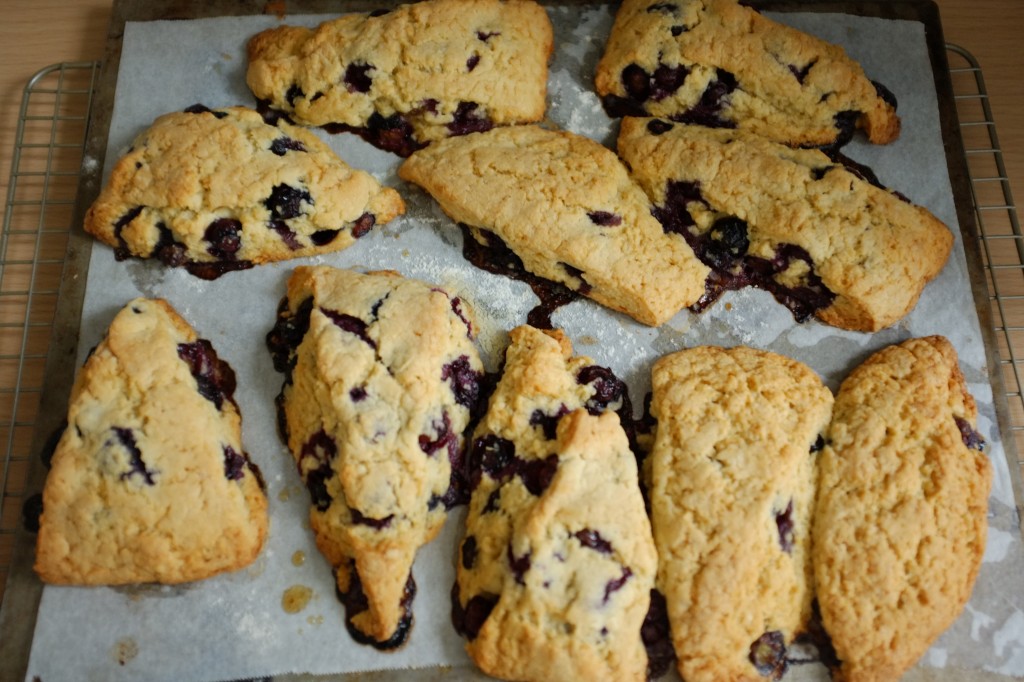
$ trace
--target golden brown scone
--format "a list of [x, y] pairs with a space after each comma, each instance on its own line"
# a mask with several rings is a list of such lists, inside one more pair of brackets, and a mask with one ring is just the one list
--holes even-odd
[[828, 443], [821, 456], [819, 498], [815, 515], [813, 563], [822, 618], [842, 666], [838, 679], [853, 682], [896, 680], [912, 666], [961, 612], [972, 591], [986, 545], [988, 500], [992, 473], [981, 436], [975, 430], [976, 406], [964, 383], [954, 349], [944, 337], [934, 336], [907, 341], [878, 351], [849, 375], [837, 394]]
[[681, 122], [744, 130], [795, 146], [818, 146], [845, 142], [856, 129], [863, 129], [871, 142], [885, 144], [897, 138], [901, 129], [894, 95], [882, 86], [868, 79], [860, 66], [839, 47], [769, 19], [733, 0], [625, 0], [621, 5], [596, 75], [596, 89], [612, 116], [658, 116]]
[[267, 339], [277, 369], [286, 375], [279, 401], [279, 425], [311, 496], [310, 520], [318, 547], [332, 567], [346, 608], [349, 628], [356, 640], [389, 649], [406, 641], [412, 617], [411, 603], [416, 588], [411, 571], [416, 552], [439, 533], [448, 509], [466, 496], [462, 435], [476, 406], [483, 369], [474, 341], [471, 310], [465, 301], [427, 283], [405, 278], [393, 272], [360, 273], [323, 266], [295, 269], [275, 327]]
[[681, 236], [712, 270], [701, 307], [710, 305], [723, 290], [752, 285], [768, 290], [801, 320], [812, 314], [830, 325], [858, 331], [877, 331], [898, 321], [914, 308], [924, 286], [942, 270], [952, 249], [953, 235], [947, 227], [924, 208], [913, 204], [900, 195], [871, 184], [817, 150], [795, 150], [747, 132], [668, 123], [662, 120], [626, 117], [622, 123], [617, 149], [656, 207], [655, 213], [666, 231]]
[[654, 446], [645, 466], [659, 561], [658, 586], [665, 596], [679, 673], [688, 682], [771, 680], [786, 671], [786, 648], [804, 629], [810, 616], [814, 591], [811, 561], [811, 520], [815, 495], [816, 459], [831, 412], [833, 396], [809, 367], [780, 355], [744, 347], [728, 349], [706, 346], [675, 352], [654, 363], [651, 414], [658, 420]]
[[260, 553], [268, 528], [267, 504], [259, 471], [251, 462], [241, 443], [241, 418], [233, 397], [235, 378], [233, 371], [164, 300], [134, 299], [114, 317], [104, 340], [96, 347], [77, 376], [70, 399], [67, 426], [55, 450], [43, 494], [44, 509], [37, 538], [36, 571], [45, 582], [76, 585], [110, 585], [153, 582], [170, 584], [198, 580], [246, 566]]
[[358, 133], [374, 145], [404, 156], [432, 141], [505, 125], [541, 121], [546, 107], [547, 62], [553, 47], [552, 27], [544, 9], [532, 0], [430, 0], [396, 7], [392, 11], [345, 15], [312, 29], [284, 26], [259, 33], [249, 41], [247, 83], [255, 95], [300, 124], [318, 126], [327, 124]]
[[666, 235], [651, 213], [651, 203], [631, 178], [616, 155], [595, 141], [568, 132], [547, 130], [536, 126], [518, 126], [442, 141], [412, 155], [399, 167], [399, 176], [426, 189], [454, 221], [470, 226], [476, 239], [486, 244], [497, 237], [521, 259], [526, 271], [561, 284], [606, 306], [625, 313], [644, 324], [658, 326], [701, 297], [708, 268], [697, 260], [686, 242]]
[[545, 680], [645, 680], [648, 658], [640, 635], [654, 582], [656, 556], [638, 480], [636, 461], [618, 417], [610, 411], [617, 399], [615, 378], [585, 357], [573, 356], [569, 340], [559, 331], [544, 332], [526, 325], [512, 330], [504, 374], [476, 431], [470, 455], [472, 492], [465, 539], [461, 542], [453, 604], [456, 627], [468, 637], [467, 651], [483, 672], [502, 679], [529, 682]]
[[375, 224], [385, 224], [406, 210], [397, 191], [382, 186], [368, 173], [348, 167], [325, 143], [309, 131], [280, 120], [270, 125], [255, 111], [240, 106], [213, 110], [198, 105], [181, 112], [165, 114], [135, 139], [130, 150], [118, 160], [105, 187], [86, 215], [83, 229], [113, 248], [118, 259], [130, 257], [155, 258], [170, 266], [185, 266], [192, 274], [208, 279], [257, 264], [342, 250], [370, 231]]

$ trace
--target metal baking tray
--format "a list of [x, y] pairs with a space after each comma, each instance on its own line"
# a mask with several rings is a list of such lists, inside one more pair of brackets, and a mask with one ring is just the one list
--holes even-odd
[[[1005, 320], [1016, 289], [996, 272], [1007, 265], [998, 259], [1006, 236], [1014, 239], [1018, 268], [1024, 261], [1019, 228], [1000, 159], [996, 153], [997, 176], [985, 176], [983, 181], [998, 180], [1006, 201], [994, 205], [1009, 212], [1009, 234], [985, 235], [984, 208], [978, 201], [978, 182], [967, 155], [999, 150], [994, 128], [985, 128], [990, 144], [965, 145], [965, 133], [956, 104], [964, 97], [953, 85], [962, 72], [975, 78], [975, 89], [984, 90], [979, 71], [966, 52], [945, 46], [937, 5], [927, 0], [856, 2], [767, 0], [747, 3], [765, 11], [831, 12], [922, 22], [925, 30], [939, 104], [939, 111], [947, 163], [971, 276], [972, 289], [983, 331], [1000, 430], [1007, 455], [1018, 514], [1024, 509], [1019, 462], [1013, 439], [1014, 414], [1021, 411], [1017, 361], [1013, 354], [1013, 329]], [[93, 76], [83, 156], [91, 161], [80, 169], [60, 287], [56, 297], [50, 344], [30, 451], [37, 453], [66, 414], [67, 398], [77, 367], [77, 348], [86, 277], [93, 241], [78, 228], [86, 210], [98, 193], [104, 164], [125, 24], [131, 21], [169, 20], [260, 14], [294, 15], [362, 11], [399, 3], [352, 0], [341, 4], [324, 0], [297, 0], [268, 3], [188, 0], [115, 0], [102, 68]], [[13, 538], [13, 553], [0, 616], [0, 679], [22, 679], [26, 668], [42, 586], [31, 570], [35, 536], [19, 528]], [[432, 679], [444, 671], [390, 671], [364, 675], [360, 679]], [[29, 465], [24, 486], [25, 496], [42, 488], [46, 471], [37, 458]], [[966, 60], [968, 66], [951, 69], [948, 59]], [[992, 119], [982, 96], [984, 123]], [[999, 296], [1000, 281], [1010, 293]], [[564, 0], [547, 5], [579, 4]], [[986, 674], [959, 679], [987, 679]], [[919, 672], [923, 679], [929, 679], [927, 670]], [[275, 679], [303, 679], [300, 675]]]

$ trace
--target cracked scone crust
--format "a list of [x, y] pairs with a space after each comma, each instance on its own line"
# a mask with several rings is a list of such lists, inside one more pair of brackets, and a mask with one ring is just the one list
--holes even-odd
[[725, 290], [751, 285], [768, 290], [800, 320], [812, 314], [832, 326], [859, 331], [877, 331], [898, 321], [914, 308], [925, 285], [942, 270], [952, 248], [953, 236], [948, 228], [923, 207], [914, 205], [900, 195], [871, 184], [817, 150], [794, 150], [749, 133], [628, 117], [623, 120], [617, 149], [657, 208], [655, 212], [665, 231], [681, 236], [712, 270], [697, 310], [708, 306]]
[[374, 145], [405, 156], [431, 141], [505, 125], [539, 121], [544, 117], [548, 61], [553, 45], [552, 27], [544, 9], [531, 0], [432, 0], [399, 6], [390, 12], [346, 15], [312, 29], [286, 26], [259, 33], [249, 41], [247, 83], [255, 95], [302, 125], [329, 125], [359, 133]]
[[962, 377], [954, 349], [944, 337], [934, 336], [911, 340], [879, 351], [852, 372], [839, 389], [827, 445], [821, 456], [819, 499], [815, 516], [814, 568], [822, 620], [842, 664], [839, 678], [850, 682], [898, 679], [959, 615], [970, 596], [986, 545], [988, 501], [992, 472], [980, 435], [975, 431], [976, 407]]
[[609, 411], [623, 386], [585, 357], [573, 357], [569, 341], [560, 331], [546, 332], [525, 326], [513, 329], [504, 374], [475, 433], [470, 458], [473, 488], [465, 537], [460, 546], [456, 588], [453, 593], [453, 621], [468, 638], [467, 651], [485, 673], [509, 680], [645, 680], [647, 659], [640, 628], [648, 609], [656, 566], [655, 550], [639, 486], [635, 459], [617, 416]]
[[341, 250], [369, 232], [375, 224], [384, 224], [405, 211], [404, 202], [395, 190], [383, 187], [368, 173], [348, 167], [326, 144], [310, 132], [282, 121], [270, 125], [257, 112], [240, 106], [214, 110], [197, 105], [182, 112], [166, 113], [135, 139], [130, 150], [118, 160], [106, 185], [86, 215], [84, 230], [114, 248], [118, 260], [130, 257], [155, 258], [170, 266], [184, 266], [194, 275], [210, 280], [224, 273], [263, 263]]
[[661, 358], [653, 367], [652, 415], [657, 419], [656, 441], [644, 467], [659, 558], [658, 586], [666, 600], [679, 673], [687, 681], [775, 679], [786, 670], [785, 649], [804, 628], [810, 616], [813, 593], [810, 526], [814, 503], [816, 457], [831, 414], [832, 395], [811, 368], [783, 356], [744, 347], [729, 349], [703, 346], [678, 352]]
[[900, 130], [895, 97], [882, 86], [867, 79], [862, 68], [839, 47], [769, 19], [733, 0], [625, 0], [620, 7], [596, 75], [596, 89], [611, 115], [654, 116], [715, 127], [740, 128], [793, 146], [816, 146], [845, 143], [857, 128], [863, 129], [871, 142], [885, 144], [897, 138]]
[[115, 316], [103, 341], [95, 348], [76, 378], [70, 398], [67, 426], [55, 450], [43, 494], [44, 507], [37, 542], [35, 571], [48, 584], [107, 585], [154, 582], [170, 584], [198, 580], [249, 565], [261, 550], [268, 527], [267, 504], [259, 471], [251, 462], [241, 443], [241, 418], [233, 397], [235, 382], [233, 371], [163, 299], [134, 299]]
[[567, 132], [546, 130], [535, 126], [520, 126], [442, 141], [412, 155], [399, 167], [399, 176], [426, 189], [454, 221], [469, 226], [475, 237], [484, 244], [497, 237], [521, 259], [526, 271], [555, 282], [648, 325], [658, 326], [701, 297], [708, 268], [697, 260], [687, 243], [666, 235], [652, 215], [650, 201], [633, 181], [616, 155], [595, 141]]
[[334, 570], [339, 592], [348, 612], [349, 629], [359, 641], [387, 648], [404, 642], [411, 623], [411, 602], [415, 589], [411, 569], [417, 550], [438, 535], [449, 507], [464, 500], [463, 433], [476, 406], [483, 369], [474, 341], [470, 306], [440, 288], [390, 272], [362, 273], [323, 266], [295, 268], [268, 342], [277, 369], [286, 375], [278, 403], [280, 428], [311, 496], [310, 519], [317, 545]]

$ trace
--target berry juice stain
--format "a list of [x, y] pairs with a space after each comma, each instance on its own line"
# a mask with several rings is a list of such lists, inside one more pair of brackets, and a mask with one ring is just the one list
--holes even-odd
[[296, 584], [290, 587], [285, 590], [282, 596], [281, 604], [284, 611], [289, 614], [295, 614], [300, 612], [307, 606], [313, 595], [313, 590], [308, 586]]

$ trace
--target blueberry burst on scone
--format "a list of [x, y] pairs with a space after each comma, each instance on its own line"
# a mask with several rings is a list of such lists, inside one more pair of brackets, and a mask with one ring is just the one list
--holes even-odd
[[552, 27], [544, 9], [531, 0], [430, 0], [366, 14], [348, 14], [311, 29], [286, 25], [259, 33], [249, 41], [247, 83], [258, 100], [300, 124], [354, 132], [376, 146], [404, 156], [436, 139], [486, 130], [492, 127], [538, 121], [544, 116], [548, 61], [553, 45]]
[[573, 357], [568, 339], [559, 331], [545, 332], [526, 326], [512, 330], [504, 372], [474, 437], [469, 457], [472, 489], [466, 534], [460, 546], [453, 600], [453, 623], [468, 640], [467, 651], [483, 672], [507, 680], [645, 680], [648, 660], [641, 631], [650, 604], [656, 566], [654, 545], [639, 486], [636, 461], [614, 409], [627, 405], [625, 386], [606, 369], [592, 364], [587, 357]]
[[812, 612], [811, 523], [815, 497], [816, 462], [831, 413], [832, 395], [812, 369], [784, 356], [744, 347], [728, 349], [704, 345], [662, 357], [654, 366], [651, 412], [658, 421], [653, 451], [644, 464], [659, 562], [658, 586], [665, 596], [679, 673], [688, 682], [779, 679], [787, 667], [786, 647], [806, 628]]
[[909, 340], [877, 351], [844, 380], [837, 394], [826, 447], [821, 454], [819, 494], [814, 522], [814, 574], [822, 619], [841, 664], [840, 677], [849, 682], [897, 680], [958, 617], [970, 597], [986, 547], [988, 500], [993, 472], [980, 434], [976, 431], [977, 409], [961, 372], [954, 348], [945, 337], [934, 336]]
[[385, 649], [399, 646], [407, 639], [412, 620], [412, 600], [416, 589], [411, 570], [417, 550], [438, 535], [450, 507], [465, 501], [467, 493], [463, 435], [479, 402], [483, 367], [474, 343], [475, 331], [471, 309], [463, 299], [449, 295], [443, 289], [389, 272], [365, 273], [322, 267], [298, 267], [290, 278], [276, 324], [267, 339], [276, 369], [286, 376], [278, 401], [279, 427], [311, 497], [310, 519], [317, 545], [334, 570], [339, 596], [346, 606], [348, 627], [355, 640]]
[[900, 128], [895, 96], [883, 86], [868, 79], [860, 66], [839, 47], [769, 19], [734, 0], [625, 0], [621, 5], [596, 74], [596, 89], [612, 116], [658, 116], [679, 122], [745, 130], [794, 146], [841, 145], [858, 129], [863, 129], [871, 143], [885, 144], [897, 138]]
[[130, 150], [119, 159], [105, 187], [86, 215], [83, 229], [113, 248], [119, 261], [128, 257], [155, 258], [169, 266], [182, 266], [198, 277], [211, 280], [229, 271], [251, 268], [256, 264], [330, 252], [346, 248], [378, 224], [384, 224], [404, 212], [404, 202], [395, 190], [381, 186], [369, 173], [348, 167], [325, 143], [309, 131], [280, 120], [269, 124], [254, 110], [239, 107], [211, 110], [198, 104], [180, 112], [163, 115], [135, 139]]
[[241, 417], [234, 399], [235, 375], [207, 341], [203, 339], [163, 300], [134, 299], [115, 316], [103, 341], [91, 353], [73, 385], [66, 427], [56, 446], [44, 490], [35, 568], [44, 581], [57, 584], [106, 585], [153, 582], [176, 583], [197, 580], [249, 565], [261, 550], [267, 531], [267, 505], [262, 477], [241, 444]]
[[754, 286], [769, 292], [801, 321], [813, 315], [833, 326], [860, 331], [877, 331], [898, 321], [913, 309], [925, 285], [942, 271], [952, 248], [953, 236], [949, 229], [926, 209], [913, 204], [899, 194], [876, 185], [817, 149], [793, 149], [748, 132], [672, 123], [657, 119], [627, 117], [622, 121], [617, 151], [630, 167], [634, 178], [655, 204], [654, 214], [665, 232], [688, 244], [709, 270], [703, 295], [690, 309], [698, 312], [713, 304], [724, 291]]

